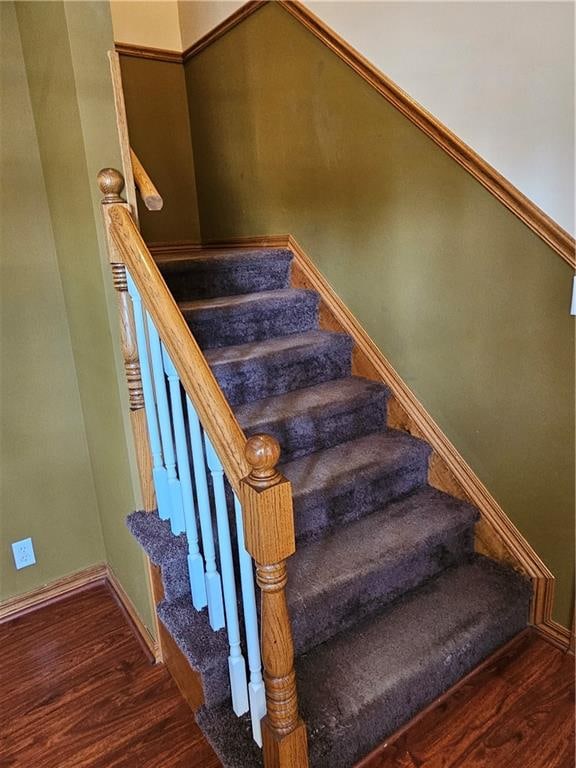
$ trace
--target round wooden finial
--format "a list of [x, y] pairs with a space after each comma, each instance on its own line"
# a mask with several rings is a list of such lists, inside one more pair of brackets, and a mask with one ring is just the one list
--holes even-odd
[[252, 484], [260, 488], [265, 488], [273, 485], [281, 479], [281, 476], [276, 469], [276, 465], [280, 457], [280, 447], [278, 442], [273, 436], [261, 434], [250, 437], [247, 441], [245, 448], [245, 456], [251, 467], [251, 471], [249, 478]]
[[113, 168], [105, 168], [100, 170], [97, 176], [97, 181], [99, 188], [103, 195], [102, 202], [106, 204], [124, 202], [121, 195], [125, 183], [122, 174], [117, 170]]

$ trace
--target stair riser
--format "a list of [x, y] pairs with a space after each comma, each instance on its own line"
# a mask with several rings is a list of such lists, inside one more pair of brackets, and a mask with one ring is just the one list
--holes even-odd
[[213, 365], [212, 370], [229, 403], [233, 406], [311, 386], [335, 379], [349, 376], [351, 371], [351, 341], [346, 338], [340, 338], [331, 343], [315, 348], [306, 348], [299, 355], [292, 354], [288, 356], [279, 355], [240, 363], [232, 363]]
[[290, 280], [291, 254], [289, 258], [264, 259], [256, 263], [252, 262], [231, 266], [214, 264], [209, 266], [204, 264], [195, 266], [190, 262], [184, 262], [180, 265], [161, 268], [164, 278], [176, 301], [195, 300], [245, 294], [262, 291], [280, 289], [289, 287]]
[[[329, 741], [322, 738], [310, 739], [310, 764], [312, 768], [349, 768], [403, 725], [421, 710], [436, 699], [498, 648], [510, 640], [525, 627], [528, 619], [528, 602], [512, 605], [507, 612], [496, 617], [494, 622], [481, 631], [473, 625], [467, 630], [467, 642], [453, 643], [447, 638], [443, 663], [431, 668], [423, 662], [418, 675], [408, 679], [399, 674], [397, 686], [387, 690], [384, 698], [358, 710], [354, 718], [340, 721], [337, 728], [340, 738], [334, 738], [334, 732]], [[302, 714], [305, 721], [311, 716], [302, 704]], [[374, 668], [373, 673], [375, 677], [384, 673]]]
[[[231, 698], [228, 668], [226, 657], [214, 657], [214, 664], [209, 667], [201, 669], [195, 668], [195, 670], [200, 676], [203, 690], [204, 700], [204, 705], [209, 709], [220, 706]], [[165, 621], [163, 614], [162, 604], [159, 605], [158, 611], [158, 615], [168, 632], [174, 637], [174, 634], [169, 621]], [[182, 645], [179, 641], [178, 636], [174, 638], [182, 650]]]
[[427, 459], [422, 459], [409, 466], [404, 466], [392, 473], [370, 480], [358, 479], [354, 486], [344, 489], [336, 486], [334, 495], [330, 495], [330, 489], [325, 489], [323, 494], [309, 494], [305, 498], [294, 496], [294, 509], [297, 541], [301, 543], [317, 537], [327, 531], [356, 520], [399, 497], [407, 494], [426, 483], [427, 479]]
[[264, 300], [259, 303], [229, 308], [194, 311], [184, 311], [184, 316], [200, 347], [206, 349], [256, 342], [297, 333], [303, 333], [318, 328], [318, 295], [310, 293], [295, 299]]
[[333, 589], [320, 592], [303, 605], [290, 599], [290, 579], [288, 585], [288, 601], [293, 624], [294, 641], [297, 654], [303, 653], [316, 645], [353, 626], [373, 611], [380, 609], [406, 592], [417, 587], [447, 567], [464, 562], [472, 555], [474, 547], [474, 535], [473, 526], [451, 531], [441, 540], [427, 542], [419, 549], [407, 554], [401, 561], [390, 568], [385, 559], [377, 563], [367, 563], [365, 573], [358, 573], [351, 583], [338, 583]]
[[183, 557], [174, 559], [163, 563], [161, 567], [161, 573], [164, 590], [164, 595], [166, 600], [174, 600], [183, 595], [191, 595], [191, 589], [188, 571], [187, 558]]
[[337, 412], [321, 411], [299, 414], [293, 418], [282, 421], [261, 422], [255, 427], [243, 425], [247, 436], [260, 433], [270, 434], [277, 439], [281, 447], [281, 461], [286, 461], [298, 458], [323, 449], [329, 448], [347, 440], [352, 440], [386, 428], [387, 415], [386, 392], [378, 392], [359, 402], [352, 402], [350, 410]]

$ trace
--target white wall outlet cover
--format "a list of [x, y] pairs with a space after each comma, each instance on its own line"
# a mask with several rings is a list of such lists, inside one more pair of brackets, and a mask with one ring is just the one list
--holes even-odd
[[36, 560], [31, 537], [22, 540], [12, 543], [12, 548], [16, 570], [29, 566], [34, 565]]

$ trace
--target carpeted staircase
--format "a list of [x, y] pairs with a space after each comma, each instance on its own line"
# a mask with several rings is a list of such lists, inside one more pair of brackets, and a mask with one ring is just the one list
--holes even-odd
[[[531, 591], [528, 582], [510, 569], [473, 553], [474, 526], [478, 516], [475, 508], [426, 485], [430, 446], [406, 433], [386, 428], [387, 387], [351, 374], [352, 340], [346, 335], [319, 330], [317, 293], [290, 287], [290, 250], [227, 251], [162, 261], [161, 270], [246, 434], [270, 433], [282, 446], [281, 471], [292, 481], [298, 550], [289, 563], [288, 601], [293, 625], [300, 706], [308, 730], [311, 765], [317, 768], [348, 768], [527, 625]], [[261, 753], [252, 740], [248, 716], [236, 718], [229, 704], [226, 632], [211, 632], [206, 613], [194, 611], [186, 571], [186, 538], [171, 535], [168, 523], [138, 511], [129, 518], [129, 527], [155, 563], [161, 566], [166, 598], [158, 607], [159, 617], [202, 678], [206, 700], [196, 719], [227, 768], [262, 766]]]

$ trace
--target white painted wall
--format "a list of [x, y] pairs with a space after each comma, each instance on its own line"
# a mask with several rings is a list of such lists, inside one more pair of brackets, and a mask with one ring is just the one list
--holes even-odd
[[178, 0], [182, 40], [184, 49], [190, 46], [244, 4], [244, 0]]
[[316, 0], [307, 3], [308, 7], [369, 60], [445, 124], [563, 227], [574, 234], [574, 5], [570, 2], [375, 2]]
[[183, 48], [180, 27], [178, 0], [110, 0], [110, 6], [114, 37], [115, 42], [119, 42], [180, 52]]

